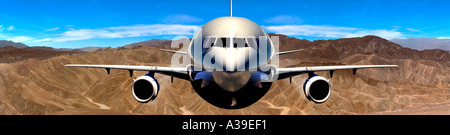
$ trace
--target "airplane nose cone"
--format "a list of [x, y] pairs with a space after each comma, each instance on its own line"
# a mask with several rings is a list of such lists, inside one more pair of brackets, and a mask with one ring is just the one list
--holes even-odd
[[213, 78], [217, 85], [221, 87], [221, 88], [230, 92], [235, 92], [239, 90], [245, 86], [248, 82], [250, 78], [251, 74], [250, 72], [229, 72], [213, 71], [212, 74]]
[[227, 48], [213, 47], [203, 56], [202, 65], [206, 69], [210, 71], [214, 70], [231, 72], [242, 71], [248, 71], [249, 67], [256, 67], [256, 51], [252, 50], [249, 49], [251, 48]]
[[245, 64], [248, 60], [247, 51], [247, 49], [246, 49], [227, 48], [226, 47], [225, 54], [226, 58], [224, 60], [224, 66], [225, 71], [244, 71], [245, 69]]

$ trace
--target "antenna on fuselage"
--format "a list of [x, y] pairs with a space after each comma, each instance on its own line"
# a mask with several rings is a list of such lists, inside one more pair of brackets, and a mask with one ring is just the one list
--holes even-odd
[[230, 17], [232, 17], [232, 0], [230, 0]]

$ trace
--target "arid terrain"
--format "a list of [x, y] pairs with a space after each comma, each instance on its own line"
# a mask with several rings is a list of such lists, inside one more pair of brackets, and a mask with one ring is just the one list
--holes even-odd
[[[354, 76], [351, 70], [335, 71], [331, 80], [333, 90], [330, 98], [326, 103], [318, 104], [308, 101], [304, 95], [302, 86], [308, 75], [301, 75], [292, 78], [292, 84], [286, 79], [275, 82], [267, 94], [258, 102], [244, 109], [232, 110], [218, 108], [208, 103], [195, 93], [189, 82], [174, 78], [174, 84], [170, 83], [170, 77], [158, 74], [155, 77], [161, 85], [160, 93], [155, 101], [144, 104], [135, 101], [131, 93], [131, 86], [133, 79], [129, 76], [128, 71], [112, 70], [109, 76], [104, 69], [70, 68], [63, 66], [67, 64], [110, 64], [160, 66], [170, 66], [171, 53], [158, 51], [162, 48], [170, 49], [170, 41], [158, 40], [156, 46], [144, 44], [140, 46], [135, 44], [130, 47], [108, 48], [87, 53], [83, 52], [57, 55], [43, 58], [29, 58], [8, 63], [0, 63], [0, 114], [35, 114], [39, 115], [54, 114], [174, 114], [189, 115], [193, 114], [204, 115], [222, 114], [232, 115], [236, 114], [267, 115], [346, 114], [423, 114], [410, 112], [425, 110], [429, 107], [438, 107], [436, 111], [427, 114], [450, 114], [450, 51], [438, 50], [428, 50], [420, 51], [402, 47], [387, 40], [374, 36], [329, 40], [310, 41], [293, 38], [282, 35], [278, 35], [280, 42], [280, 51], [295, 49], [305, 49], [305, 51], [286, 55], [280, 57], [280, 67], [286, 67], [361, 64], [397, 64], [400, 68], [370, 69], [359, 69]], [[317, 72], [317, 74], [329, 78], [329, 72]], [[134, 78], [145, 74], [147, 72], [134, 72]], [[18, 51], [13, 57], [18, 57], [22, 53]]]
[[49, 58], [56, 56], [63, 55], [81, 54], [86, 53], [81, 50], [65, 50], [65, 51], [52, 48], [48, 47], [29, 47], [21, 48], [9, 46], [5, 46], [7, 47], [0, 47], [0, 63], [9, 63], [13, 62], [26, 60], [32, 58], [41, 60]]

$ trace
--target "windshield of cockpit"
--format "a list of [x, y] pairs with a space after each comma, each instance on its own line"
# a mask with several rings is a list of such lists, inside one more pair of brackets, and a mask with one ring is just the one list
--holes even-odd
[[228, 37], [208, 37], [203, 40], [203, 48], [219, 47], [226, 48], [236, 48], [251, 47], [255, 49], [259, 48], [259, 39], [254, 37], [245, 38], [235, 37], [232, 38]]
[[[215, 48], [237, 48], [235, 49], [243, 48], [241, 49], [247, 48], [251, 48], [258, 52], [259, 54], [264, 55], [268, 58], [271, 56], [272, 48], [270, 39], [264, 36], [259, 36], [261, 37], [249, 37], [245, 38], [239, 37], [211, 37], [203, 38], [202, 47], [202, 55], [205, 55], [210, 49]], [[195, 48], [191, 48], [191, 52], [193, 52]]]

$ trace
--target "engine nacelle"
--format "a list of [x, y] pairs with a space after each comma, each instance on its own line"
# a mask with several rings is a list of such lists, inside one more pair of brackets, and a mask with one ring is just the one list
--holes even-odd
[[315, 76], [308, 78], [305, 82], [303, 86], [303, 87], [305, 95], [308, 99], [308, 100], [312, 101], [316, 103], [322, 103], [326, 102], [329, 98], [331, 94], [332, 89], [331, 85], [328, 80], [323, 77], [319, 76]]
[[157, 96], [159, 92], [159, 84], [156, 79], [150, 76], [146, 75], [138, 77], [133, 83], [132, 86], [132, 93], [135, 99], [140, 102], [143, 103], [145, 103], [155, 99]]

